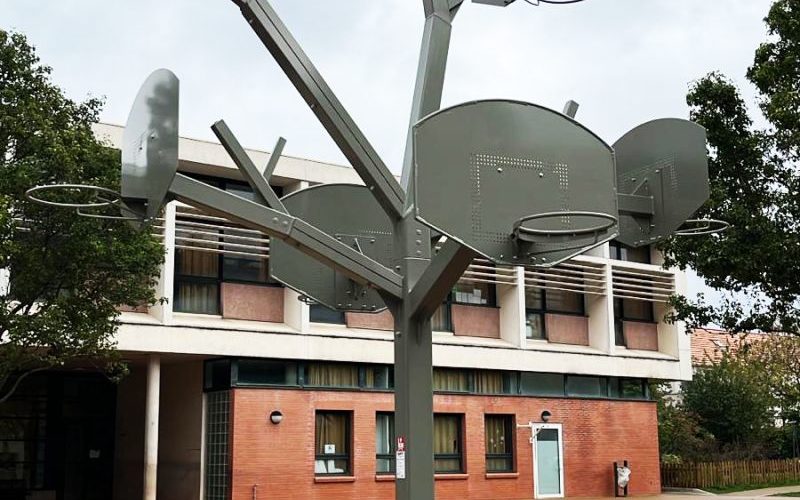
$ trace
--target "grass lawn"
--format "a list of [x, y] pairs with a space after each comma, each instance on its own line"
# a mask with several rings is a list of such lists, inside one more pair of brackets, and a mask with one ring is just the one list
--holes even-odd
[[[800, 486], [800, 482], [796, 481], [788, 481], [786, 482], [763, 483], [757, 484], [745, 484], [723, 487], [714, 487], [704, 488], [709, 492], [717, 494], [731, 493], [765, 488], [789, 486], [793, 486], [795, 485]], [[791, 496], [800, 497], [800, 490], [796, 493], [792, 493], [780, 495], [775, 496]]]

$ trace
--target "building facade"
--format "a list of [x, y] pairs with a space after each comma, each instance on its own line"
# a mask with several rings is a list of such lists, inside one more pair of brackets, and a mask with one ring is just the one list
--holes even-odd
[[[20, 391], [14, 415], [0, 415], [0, 421], [24, 418], [41, 423], [23, 432], [25, 445], [10, 432], [0, 443], [0, 459], [10, 464], [0, 485], [36, 499], [144, 498], [208, 500], [287, 498], [391, 498], [394, 490], [395, 442], [393, 419], [392, 320], [390, 313], [338, 313], [313, 304], [269, 278], [269, 239], [262, 235], [173, 201], [153, 229], [167, 250], [157, 293], [168, 300], [156, 306], [123, 312], [116, 342], [132, 373], [118, 385], [109, 385], [86, 369], [44, 374]], [[658, 252], [610, 243], [551, 269], [504, 268], [477, 258], [434, 316], [434, 438], [437, 498], [518, 499], [575, 496], [613, 496], [613, 462], [629, 461], [632, 470], [631, 495], [660, 493], [656, 407], [649, 394], [649, 382], [688, 380], [691, 376], [691, 348], [682, 326], [663, 323], [668, 295], [684, 290], [683, 274], [661, 268]], [[181, 138], [179, 170], [245, 197], [253, 195], [220, 144]], [[361, 183], [352, 168], [282, 156], [271, 181], [282, 195], [319, 183]], [[96, 133], [118, 147], [123, 129], [100, 124]], [[249, 150], [255, 164], [265, 164], [269, 153]], [[75, 405], [85, 405], [87, 415], [69, 415]]]

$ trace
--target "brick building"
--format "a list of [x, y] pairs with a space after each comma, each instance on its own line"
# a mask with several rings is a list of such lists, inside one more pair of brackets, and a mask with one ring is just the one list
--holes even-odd
[[[32, 377], [0, 420], [35, 422], [0, 438], [0, 488], [24, 498], [49, 499], [234, 499], [392, 498], [394, 487], [392, 323], [390, 314], [342, 314], [306, 303], [294, 292], [271, 280], [268, 271], [269, 240], [260, 234], [173, 202], [154, 229], [168, 250], [157, 293], [169, 299], [163, 305], [122, 313], [117, 345], [131, 366], [131, 375], [114, 387], [86, 367]], [[691, 378], [690, 345], [681, 325], [662, 323], [668, 295], [685, 287], [682, 273], [660, 268], [660, 256], [650, 248], [630, 249], [612, 242], [552, 269], [501, 268], [477, 258], [434, 317], [434, 427], [437, 499], [509, 499], [613, 495], [612, 463], [628, 459], [633, 472], [629, 493], [637, 495], [660, 493], [656, 408], [649, 395], [648, 382]], [[180, 139], [180, 170], [246, 197], [252, 195], [220, 144]], [[361, 183], [352, 168], [282, 156], [272, 181], [283, 195], [321, 182]], [[96, 133], [119, 146], [122, 128], [101, 124]], [[257, 164], [265, 164], [269, 153], [248, 151]]]

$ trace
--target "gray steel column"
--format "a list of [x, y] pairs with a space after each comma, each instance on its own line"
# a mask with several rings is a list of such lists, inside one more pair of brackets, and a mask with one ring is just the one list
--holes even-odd
[[432, 328], [429, 314], [419, 315], [412, 309], [411, 290], [430, 263], [431, 253], [430, 230], [415, 222], [413, 215], [413, 164], [411, 126], [428, 113], [439, 110], [450, 39], [452, 16], [448, 0], [423, 0], [426, 17], [401, 180], [406, 193], [404, 217], [397, 223], [395, 232], [398, 247], [404, 250], [401, 273], [404, 277], [402, 303], [393, 308], [395, 323], [395, 381], [395, 427], [397, 436], [406, 439], [405, 478], [395, 480], [397, 500], [434, 500], [432, 357]]

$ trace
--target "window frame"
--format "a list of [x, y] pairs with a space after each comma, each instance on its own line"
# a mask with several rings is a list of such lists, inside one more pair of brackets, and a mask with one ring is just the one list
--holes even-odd
[[[626, 262], [630, 262], [646, 264], [652, 264], [652, 256], [651, 247], [648, 245], [644, 247], [637, 247], [640, 248], [645, 248], [646, 252], [645, 254], [646, 258], [644, 262], [627, 258], [627, 252], [631, 249], [637, 249], [626, 245], [616, 240], [609, 241], [609, 254], [611, 259]], [[624, 250], [625, 255], [622, 254]]]
[[[315, 428], [314, 441], [315, 445], [314, 456], [314, 471], [315, 477], [348, 477], [354, 475], [353, 464], [353, 434], [352, 430], [353, 420], [353, 412], [348, 410], [337, 410], [315, 409], [314, 415], [315, 419]], [[317, 436], [317, 418], [319, 414], [328, 414], [343, 415], [346, 417], [345, 422], [345, 441], [348, 446], [348, 453], [344, 454], [340, 453], [330, 454], [317, 454], [316, 446]], [[346, 460], [347, 466], [344, 472], [330, 472], [322, 473], [316, 472], [316, 462], [319, 460]]]
[[653, 302], [643, 300], [639, 302], [644, 302], [648, 305], [649, 319], [644, 319], [626, 316], [625, 313], [625, 302], [637, 299], [627, 299], [618, 297], [614, 297], [612, 301], [614, 321], [615, 345], [619, 347], [627, 347], [624, 337], [624, 322], [636, 322], [650, 324], [657, 324]]
[[[396, 438], [395, 413], [388, 411], [377, 411], [375, 421], [377, 429], [378, 417], [388, 417], [390, 420], [390, 428], [394, 431], [389, 442], [389, 453], [383, 454], [377, 452], [377, 441], [376, 439], [375, 462], [375, 467], [376, 475], [394, 475], [396, 472]], [[388, 460], [390, 464], [390, 471], [378, 471], [378, 460]]]
[[586, 294], [578, 292], [566, 291], [561, 292], [574, 293], [581, 296], [581, 312], [576, 312], [560, 310], [548, 308], [547, 303], [547, 288], [527, 287], [533, 289], [537, 289], [541, 294], [541, 308], [532, 307], [528, 307], [528, 302], [526, 297], [525, 304], [525, 314], [526, 326], [528, 319], [528, 315], [536, 315], [540, 317], [541, 324], [541, 328], [543, 335], [541, 338], [535, 337], [528, 337], [526, 327], [526, 340], [549, 340], [546, 324], [546, 314], [562, 315], [580, 317], [587, 317], [586, 308]]
[[[457, 434], [456, 438], [458, 453], [434, 453], [434, 470], [435, 474], [462, 474], [466, 473], [465, 463], [464, 434], [464, 425], [465, 417], [464, 413], [434, 412], [434, 423], [437, 416], [444, 417], [452, 417], [456, 418], [457, 422], [456, 428]], [[458, 470], [447, 470], [441, 471], [435, 469], [436, 460], [453, 460], [458, 459], [459, 466]], [[434, 433], [435, 431], [435, 423], [434, 425]]]
[[[516, 419], [514, 414], [498, 414], [488, 413], [484, 415], [485, 464], [486, 473], [515, 473], [517, 468], [515, 456], [516, 446], [515, 437]], [[491, 418], [502, 418], [506, 443], [509, 451], [501, 454], [497, 453], [489, 453], [486, 449], [488, 446], [486, 428], [487, 430], [487, 421]], [[501, 459], [508, 460], [509, 465], [509, 469], [489, 469], [490, 460], [496, 460]]]

